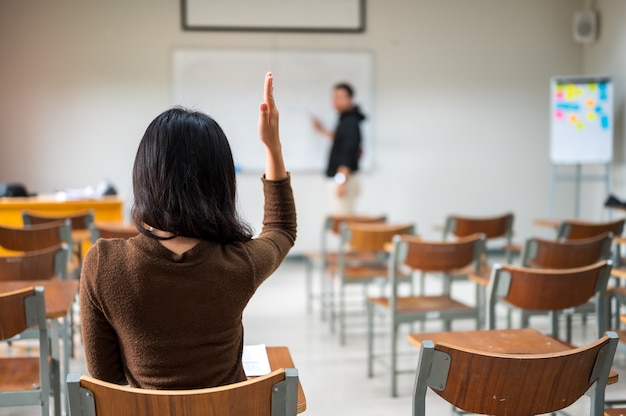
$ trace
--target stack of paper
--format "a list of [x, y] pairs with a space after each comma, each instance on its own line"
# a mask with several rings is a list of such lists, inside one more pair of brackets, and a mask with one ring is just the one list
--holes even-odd
[[245, 373], [248, 377], [267, 375], [271, 372], [271, 370], [265, 344], [261, 344], [257, 345], [245, 345], [243, 349], [242, 361]]

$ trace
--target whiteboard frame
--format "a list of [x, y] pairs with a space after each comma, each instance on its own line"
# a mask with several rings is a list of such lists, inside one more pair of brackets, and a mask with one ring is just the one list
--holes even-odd
[[[348, 19], [342, 20], [328, 24], [328, 19], [315, 20], [316, 13], [307, 13], [307, 7], [312, 7], [313, 12], [319, 10], [319, 6], [313, 1], [306, 0], [302, 1], [298, 8], [298, 14], [293, 14], [276, 2], [273, 6], [271, 1], [265, 1], [264, 8], [269, 8], [268, 14], [257, 20], [246, 21], [239, 15], [231, 20], [212, 20], [213, 15], [201, 12], [205, 7], [222, 10], [227, 7], [257, 7], [262, 0], [231, 0], [227, 2], [222, 0], [181, 0], [181, 26], [184, 31], [226, 31], [249, 32], [291, 32], [314, 33], [363, 33], [366, 28], [366, 0], [341, 0], [348, 3], [356, 10], [356, 14]], [[330, 10], [326, 10], [324, 15], [338, 18], [337, 14]], [[194, 18], [200, 22], [191, 22], [190, 13], [195, 13]], [[267, 16], [274, 16], [276, 21], [267, 20]], [[339, 3], [335, 2], [336, 7], [340, 7]], [[215, 4], [210, 5], [211, 1]]]

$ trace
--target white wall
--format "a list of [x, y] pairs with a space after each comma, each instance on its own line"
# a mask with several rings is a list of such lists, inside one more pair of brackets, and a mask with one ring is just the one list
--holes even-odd
[[[0, 3], [0, 181], [20, 180], [39, 193], [94, 184], [106, 177], [112, 180], [125, 197], [130, 196], [130, 172], [136, 147], [147, 124], [171, 103], [171, 49], [192, 46], [212, 47], [335, 50], [371, 50], [375, 57], [375, 109], [371, 115], [374, 133], [375, 168], [365, 175], [360, 210], [374, 213], [387, 212], [394, 221], [415, 221], [421, 234], [434, 235], [433, 226], [442, 223], [447, 212], [484, 216], [512, 210], [517, 214], [516, 227], [520, 237], [541, 231], [532, 226], [532, 220], [547, 214], [550, 171], [548, 156], [549, 77], [556, 74], [577, 74], [583, 71], [583, 48], [571, 39], [572, 12], [582, 4], [575, 0], [368, 0], [367, 31], [363, 34], [315, 34], [182, 32], [177, 0], [111, 0], [106, 2], [29, 0]], [[300, 227], [296, 252], [317, 248], [319, 224], [327, 206], [326, 187], [321, 175], [293, 175]], [[259, 228], [262, 197], [257, 175], [239, 177], [241, 206], [247, 218]], [[571, 216], [571, 188], [560, 192], [556, 215]], [[623, 11], [620, 0], [600, 1]], [[602, 52], [602, 60], [612, 53]]]
[[[611, 169], [611, 181], [612, 191], [621, 199], [626, 199], [626, 64], [626, 7], [626, 3], [622, 0], [598, 0], [597, 5], [600, 22], [600, 30], [598, 40], [590, 45], [585, 46], [584, 51], [583, 71], [588, 74], [597, 74], [608, 75], [614, 80], [615, 103], [614, 158]], [[595, 188], [597, 198], [601, 198], [602, 189]]]

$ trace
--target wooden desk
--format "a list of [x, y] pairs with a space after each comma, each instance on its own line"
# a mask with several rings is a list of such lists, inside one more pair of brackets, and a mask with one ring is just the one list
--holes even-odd
[[[79, 282], [76, 280], [62, 280], [55, 278], [48, 280], [31, 280], [9, 281], [0, 281], [0, 293], [8, 292], [30, 287], [40, 286], [44, 288], [46, 311], [46, 316], [51, 322], [51, 337], [53, 341], [51, 347], [52, 357], [58, 360], [60, 356], [59, 349], [59, 340], [63, 340], [63, 360], [61, 363], [61, 373], [63, 380], [69, 371], [69, 331], [66, 318], [74, 302], [78, 290]], [[60, 332], [59, 327], [58, 318], [62, 318], [63, 322]]]
[[[283, 368], [297, 368], [294, 364], [288, 348], [280, 346], [276, 347], [268, 346], [266, 348], [270, 365], [272, 371]], [[300, 380], [300, 374], [298, 377], [298, 388], [297, 409], [297, 413], [303, 413], [306, 409], [306, 399]]]
[[555, 230], [559, 227], [560, 223], [561, 222], [557, 220], [545, 219], [534, 219], [533, 224], [540, 227], [551, 228]]
[[[457, 331], [410, 334], [408, 338], [411, 344], [420, 348], [423, 341], [430, 340], [435, 343], [445, 343], [485, 352], [507, 354], [532, 354], [555, 353], [566, 351], [575, 347], [558, 341], [551, 337], [531, 328], [521, 329], [486, 330], [466, 331]], [[618, 374], [612, 370], [607, 383], [612, 384], [618, 382]]]
[[123, 220], [123, 200], [118, 197], [106, 197], [95, 199], [88, 199], [59, 201], [55, 199], [53, 195], [48, 196], [0, 198], [0, 223], [5, 225], [18, 226], [22, 226], [23, 224], [21, 211], [26, 209], [46, 214], [62, 216], [76, 212], [91, 209], [94, 211], [94, 216], [96, 221], [114, 221], [119, 222]]

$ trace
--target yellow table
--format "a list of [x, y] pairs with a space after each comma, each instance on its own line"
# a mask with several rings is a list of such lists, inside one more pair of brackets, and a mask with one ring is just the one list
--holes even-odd
[[76, 212], [92, 209], [94, 211], [95, 221], [109, 222], [107, 221], [119, 222], [123, 220], [123, 200], [116, 196], [109, 196], [101, 198], [59, 201], [55, 199], [53, 195], [48, 196], [0, 198], [0, 224], [14, 226], [23, 226], [21, 210], [26, 209], [45, 214], [62, 216]]

